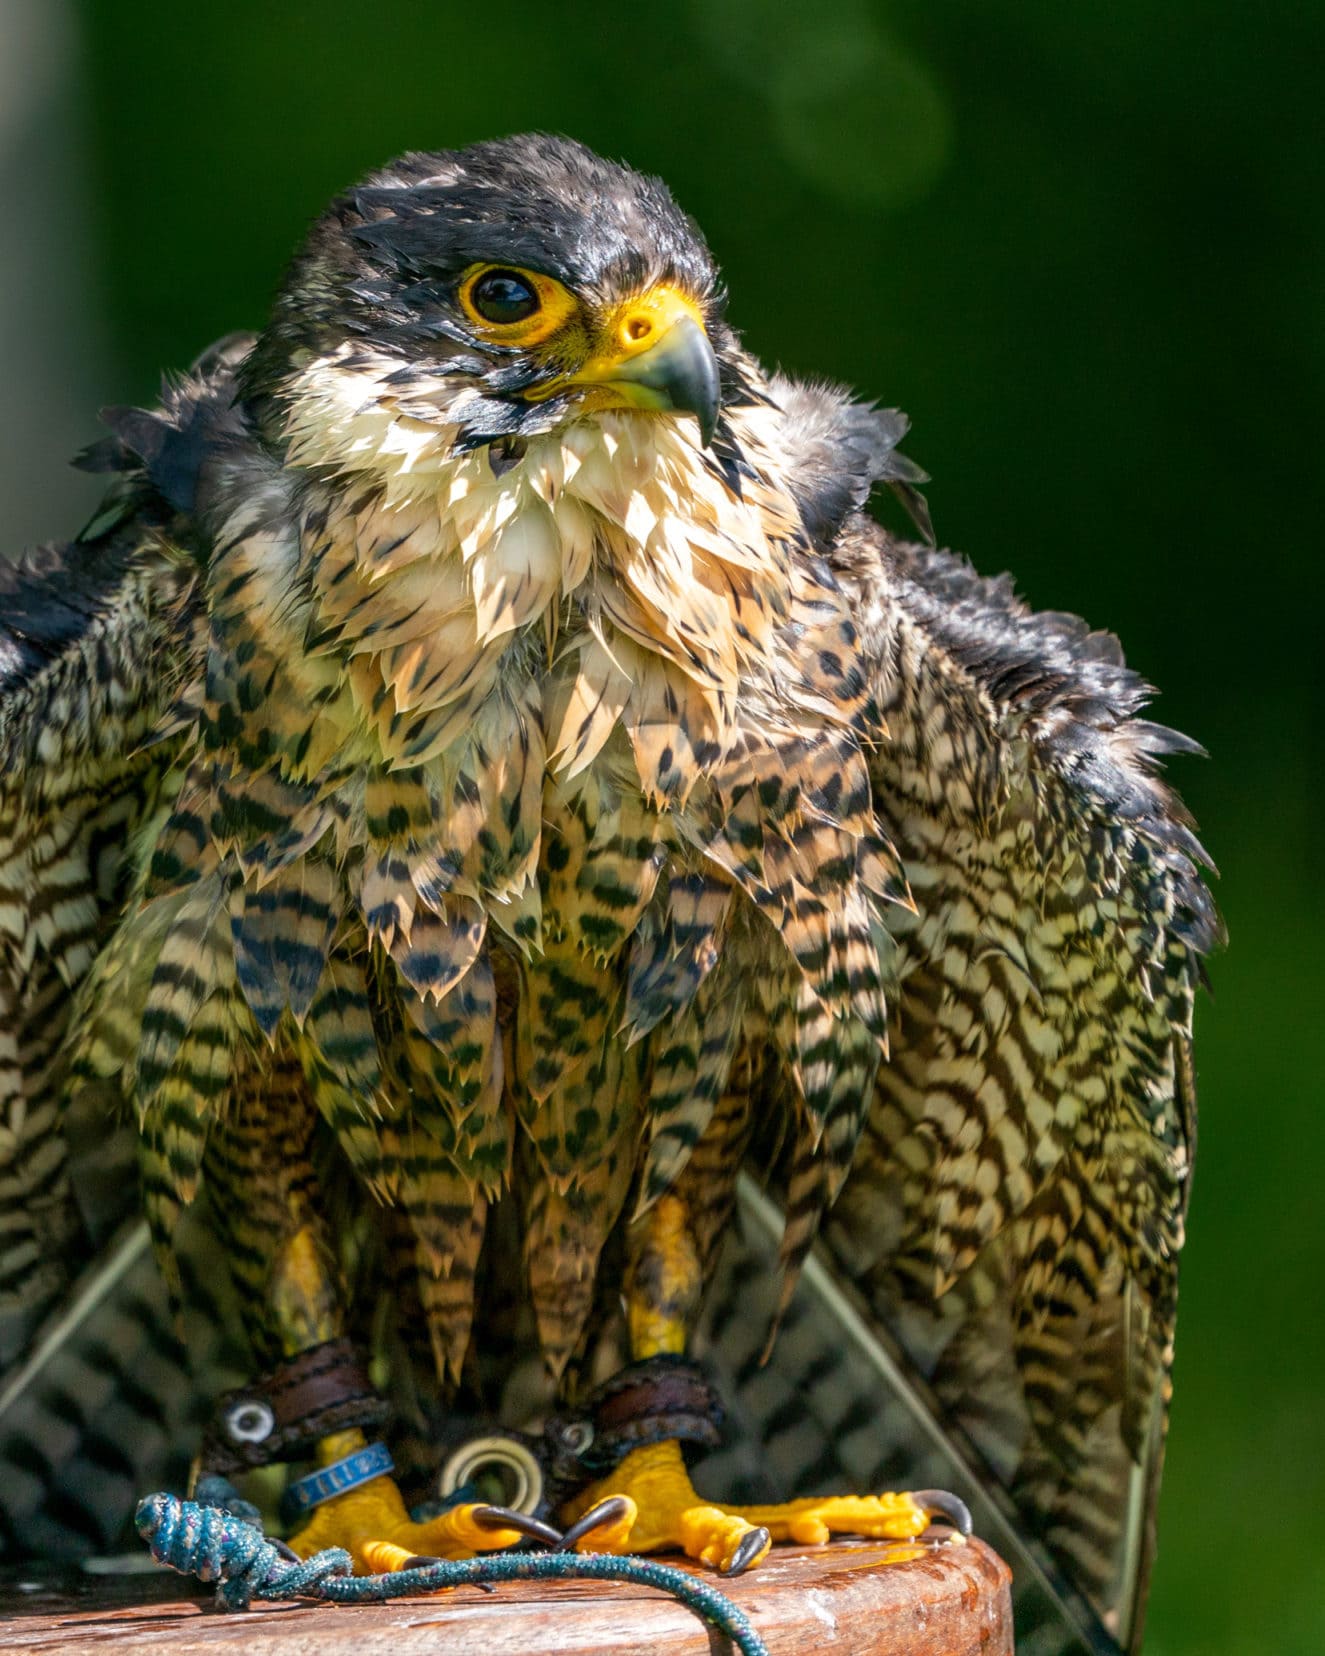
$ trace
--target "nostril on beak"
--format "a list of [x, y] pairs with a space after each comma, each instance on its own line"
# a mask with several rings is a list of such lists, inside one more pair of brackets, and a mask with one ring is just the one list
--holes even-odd
[[638, 344], [648, 338], [654, 330], [653, 321], [646, 316], [638, 315], [629, 318], [624, 325], [624, 332], [627, 343]]

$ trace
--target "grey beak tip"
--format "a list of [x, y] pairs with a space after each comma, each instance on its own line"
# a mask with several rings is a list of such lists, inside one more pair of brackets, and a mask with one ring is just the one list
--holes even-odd
[[721, 405], [721, 379], [718, 361], [708, 336], [697, 321], [686, 317], [671, 326], [660, 341], [616, 372], [612, 378], [645, 386], [660, 399], [654, 406], [678, 413], [692, 414], [698, 422], [702, 445], [708, 447], [715, 436]]

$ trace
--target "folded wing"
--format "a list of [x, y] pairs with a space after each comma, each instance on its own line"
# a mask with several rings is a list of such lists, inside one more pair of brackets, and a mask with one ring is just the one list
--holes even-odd
[[[71, 1182], [65, 1123], [59, 1118], [59, 1056], [74, 994], [109, 933], [122, 896], [129, 841], [157, 807], [174, 745], [171, 731], [189, 716], [179, 705], [201, 662], [195, 598], [198, 557], [178, 533], [182, 520], [137, 453], [117, 435], [90, 452], [87, 464], [116, 474], [105, 505], [78, 540], [36, 548], [16, 563], [0, 563], [0, 1367], [19, 1358], [88, 1249], [133, 1204], [133, 1188], [97, 1191], [94, 1167], [80, 1203]], [[184, 417], [206, 399], [208, 377], [227, 371], [218, 359], [199, 366], [200, 377], [171, 388], [159, 425], [177, 469]]]
[[860, 590], [862, 629], [883, 721], [871, 768], [877, 807], [915, 894], [916, 914], [891, 916], [882, 951], [894, 991], [889, 1053], [852, 1171], [825, 1235], [830, 1260], [897, 1340], [942, 1407], [1121, 1644], [1138, 1641], [1151, 1555], [1172, 1353], [1177, 1271], [1196, 1130], [1190, 1029], [1202, 955], [1220, 938], [1220, 924], [1198, 869], [1204, 857], [1180, 802], [1156, 773], [1159, 755], [1195, 750], [1187, 739], [1136, 716], [1150, 691], [1124, 664], [1116, 640], [1068, 616], [1030, 613], [1005, 580], [983, 580], [952, 554], [901, 544], [864, 525], [840, 543], [834, 560]]

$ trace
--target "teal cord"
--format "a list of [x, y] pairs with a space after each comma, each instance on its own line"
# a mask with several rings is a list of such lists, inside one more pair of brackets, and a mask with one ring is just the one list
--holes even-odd
[[307, 1597], [345, 1604], [377, 1602], [464, 1585], [485, 1585], [520, 1580], [594, 1579], [619, 1581], [663, 1590], [729, 1639], [744, 1656], [768, 1656], [767, 1648], [744, 1613], [720, 1591], [685, 1571], [638, 1557], [601, 1554], [509, 1552], [429, 1564], [374, 1576], [353, 1576], [350, 1555], [342, 1549], [328, 1549], [302, 1561], [293, 1561], [255, 1526], [220, 1509], [158, 1493], [141, 1501], [135, 1516], [136, 1527], [158, 1561], [201, 1580], [218, 1583], [217, 1599], [224, 1610], [244, 1610], [254, 1601]]

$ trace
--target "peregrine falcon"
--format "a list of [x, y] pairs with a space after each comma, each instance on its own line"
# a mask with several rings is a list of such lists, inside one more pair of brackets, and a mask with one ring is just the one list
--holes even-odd
[[[750, 1566], [780, 1539], [914, 1535], [958, 1505], [929, 1490], [723, 1507], [694, 1492], [681, 1446], [712, 1442], [717, 1409], [689, 1345], [748, 1168], [782, 1209], [782, 1307], [810, 1255], [898, 1358], [1101, 1625], [1126, 1644], [1139, 1639], [1169, 1387], [1176, 1280], [1196, 1127], [1190, 1027], [1202, 956], [1221, 936], [1190, 822], [1155, 763], [1195, 744], [1137, 715], [1148, 694], [1112, 639], [1063, 614], [1038, 614], [933, 542], [901, 415], [768, 372], [741, 347], [706, 243], [663, 185], [561, 138], [529, 136], [402, 158], [337, 199], [314, 225], [260, 334], [222, 340], [150, 410], [118, 410], [83, 463], [112, 477], [104, 507], [76, 541], [40, 548], [0, 577], [0, 1290], [7, 1363], [40, 1337], [91, 1244], [66, 1148], [73, 1123], [133, 1121], [144, 1214], [163, 1273], [187, 1314], [176, 1237], [199, 1214], [236, 1287], [253, 1384], [222, 1399], [200, 1454], [204, 1474], [292, 1463], [296, 1552], [343, 1544], [363, 1569], [512, 1543], [518, 1532], [473, 1500], [411, 1517], [406, 1462], [435, 1471], [446, 1414], [537, 1353], [553, 1419], [582, 1412], [546, 1465], [559, 1523], [620, 1495], [596, 1548], [678, 1549], [723, 1571]], [[921, 538], [900, 540], [865, 514], [877, 485], [901, 498]]]

